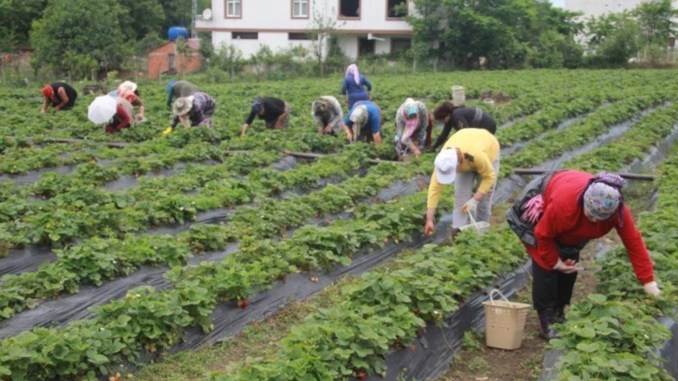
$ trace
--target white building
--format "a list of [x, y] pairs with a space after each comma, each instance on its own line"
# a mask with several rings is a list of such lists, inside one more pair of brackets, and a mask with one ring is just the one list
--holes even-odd
[[380, 54], [408, 50], [411, 44], [412, 28], [396, 10], [397, 5], [405, 4], [411, 13], [413, 6], [408, 0], [212, 0], [211, 12], [204, 12], [205, 17], [198, 17], [196, 28], [199, 32], [212, 32], [212, 41], [215, 49], [230, 44], [241, 50], [246, 57], [256, 53], [262, 45], [266, 45], [274, 51], [288, 49], [297, 44], [311, 49], [312, 43], [307, 34], [308, 30], [313, 28], [315, 14], [321, 14], [325, 19], [337, 20], [338, 41], [340, 47], [346, 56], [354, 59], [363, 54]]

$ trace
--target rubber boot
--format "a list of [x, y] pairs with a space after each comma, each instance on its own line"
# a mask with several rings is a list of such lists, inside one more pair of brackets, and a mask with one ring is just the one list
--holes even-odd
[[555, 318], [556, 318], [555, 309], [553, 308], [543, 308], [545, 309], [537, 310], [540, 324], [540, 332], [541, 336], [547, 340], [559, 337], [557, 333], [552, 327], [553, 324], [556, 323]]
[[554, 318], [555, 323], [559, 323], [560, 324], [564, 323], [566, 321], [565, 316], [565, 306], [559, 306], [554, 309], [555, 319]]

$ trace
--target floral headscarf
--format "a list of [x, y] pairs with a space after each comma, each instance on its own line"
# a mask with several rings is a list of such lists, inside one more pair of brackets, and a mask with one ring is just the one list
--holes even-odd
[[607, 172], [602, 172], [593, 177], [589, 182], [587, 186], [579, 197], [579, 201], [593, 217], [599, 220], [605, 220], [611, 217], [615, 212], [619, 212], [619, 226], [623, 226], [623, 220], [621, 217], [623, 210], [623, 197], [620, 191], [625, 184], [625, 180], [621, 176]]

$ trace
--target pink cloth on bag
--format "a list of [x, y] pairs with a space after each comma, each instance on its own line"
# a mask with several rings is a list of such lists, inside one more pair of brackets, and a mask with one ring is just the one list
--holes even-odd
[[528, 200], [522, 208], [524, 211], [520, 218], [524, 221], [532, 223], [536, 223], [539, 219], [543, 213], [544, 202], [541, 193]]

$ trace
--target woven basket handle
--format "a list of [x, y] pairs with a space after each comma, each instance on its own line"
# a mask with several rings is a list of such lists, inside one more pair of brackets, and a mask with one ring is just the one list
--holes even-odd
[[468, 214], [473, 226], [474, 226], [477, 231], [480, 231], [480, 229], [476, 222], [474, 217], [472, 213], [470, 211]]
[[489, 295], [491, 303], [494, 303], [494, 296], [495, 294], [499, 294], [500, 298], [507, 302], [510, 302], [500, 290], [495, 288], [494, 290], [493, 288], [489, 294]]

